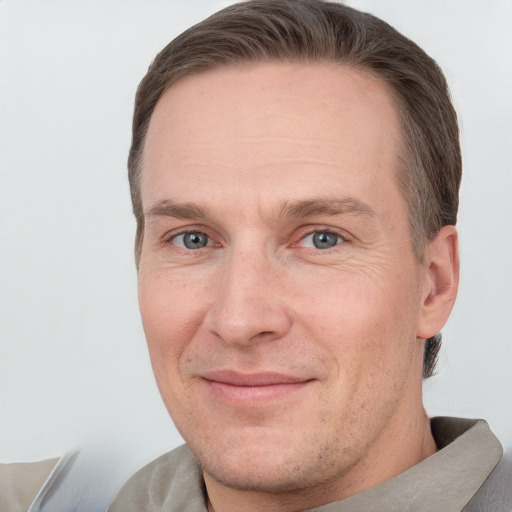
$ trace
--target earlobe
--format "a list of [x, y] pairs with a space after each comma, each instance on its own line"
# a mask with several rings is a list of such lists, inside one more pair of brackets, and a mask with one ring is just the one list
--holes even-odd
[[436, 237], [427, 247], [425, 253], [425, 260], [426, 278], [421, 301], [417, 335], [418, 338], [427, 339], [435, 335], [442, 329], [448, 318], [453, 307], [457, 293], [459, 278], [459, 260], [458, 235], [455, 226], [444, 226], [438, 233]]

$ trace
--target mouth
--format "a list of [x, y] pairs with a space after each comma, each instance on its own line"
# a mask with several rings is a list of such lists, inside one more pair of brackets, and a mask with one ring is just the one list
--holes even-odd
[[226, 370], [205, 373], [202, 378], [209, 392], [213, 398], [225, 404], [240, 407], [251, 407], [269, 405], [287, 399], [310, 384], [314, 380], [312, 379], [270, 372], [253, 373], [249, 374]]

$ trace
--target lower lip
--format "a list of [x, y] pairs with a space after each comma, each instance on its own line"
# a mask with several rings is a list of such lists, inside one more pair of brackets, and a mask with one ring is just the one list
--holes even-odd
[[255, 386], [240, 386], [213, 381], [205, 380], [209, 391], [217, 400], [229, 405], [246, 407], [255, 406], [270, 405], [275, 402], [288, 398], [308, 385], [312, 381]]

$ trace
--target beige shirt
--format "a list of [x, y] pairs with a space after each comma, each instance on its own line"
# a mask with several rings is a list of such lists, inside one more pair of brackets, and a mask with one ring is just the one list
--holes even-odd
[[[0, 512], [38, 512], [42, 510], [47, 511], [54, 510], [45, 507], [47, 497], [58, 492], [67, 473], [78, 455], [75, 451], [60, 457], [36, 462], [10, 463], [0, 463]], [[68, 510], [73, 510], [76, 506], [70, 502]]]
[[[432, 432], [440, 451], [401, 474], [375, 487], [348, 498], [308, 510], [318, 512], [450, 512], [491, 510], [495, 512], [509, 512], [512, 508], [480, 508], [472, 499], [499, 461], [502, 454], [502, 448], [485, 421], [453, 418], [433, 418], [431, 422]], [[148, 464], [128, 480], [109, 508], [109, 512], [207, 512], [204, 482], [199, 466], [187, 447], [183, 445]]]

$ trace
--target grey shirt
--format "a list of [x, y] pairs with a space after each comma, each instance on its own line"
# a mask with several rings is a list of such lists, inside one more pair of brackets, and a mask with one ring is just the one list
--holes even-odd
[[[508, 508], [480, 508], [474, 498], [501, 458], [503, 448], [485, 421], [453, 418], [433, 418], [430, 424], [439, 451], [401, 474], [375, 487], [345, 499], [308, 510], [316, 512], [466, 512], [489, 510], [502, 512], [512, 510]], [[205, 487], [200, 467], [187, 447], [183, 445], [153, 461], [131, 477], [118, 494], [109, 508], [109, 512], [207, 512]]]

